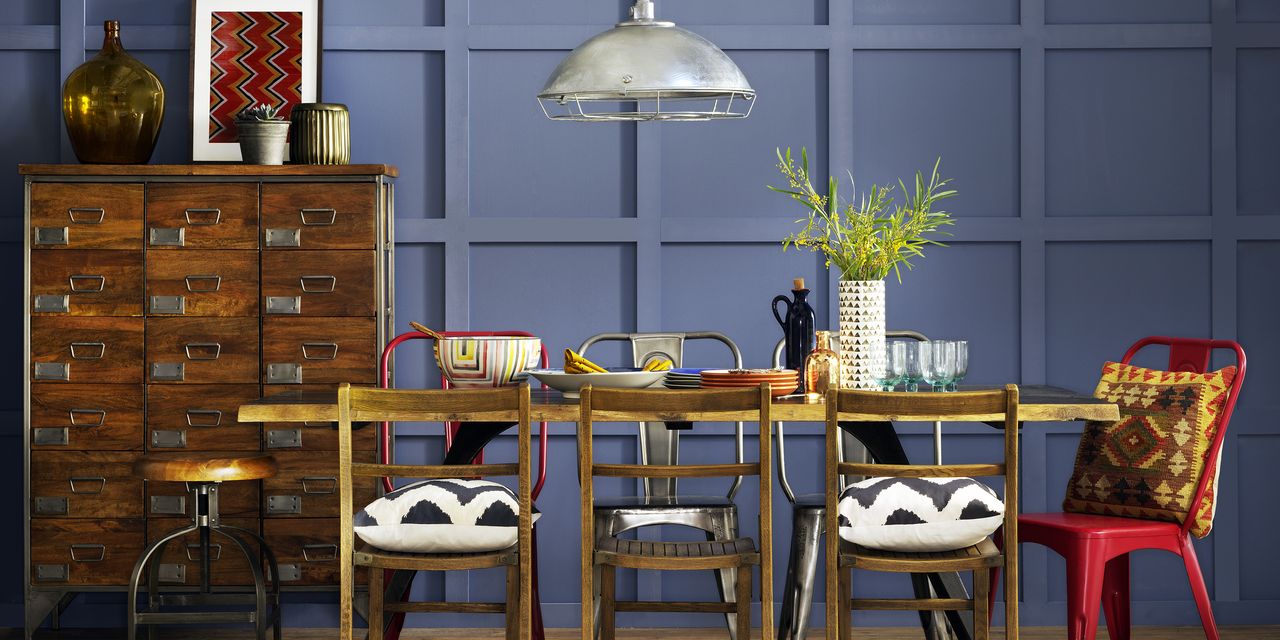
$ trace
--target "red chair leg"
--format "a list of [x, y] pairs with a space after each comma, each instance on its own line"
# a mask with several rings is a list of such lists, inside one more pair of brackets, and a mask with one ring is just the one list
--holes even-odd
[[1109, 636], [1111, 640], [1130, 640], [1131, 634], [1130, 603], [1130, 575], [1129, 554], [1123, 554], [1108, 561], [1105, 568], [1102, 591], [1102, 604]]
[[1105, 561], [1097, 550], [1086, 546], [1078, 552], [1066, 555], [1068, 588], [1067, 619], [1068, 640], [1095, 640], [1097, 628], [1105, 567]]
[[1196, 554], [1189, 535], [1184, 535], [1181, 541], [1180, 555], [1182, 556], [1190, 584], [1202, 623], [1206, 638], [1210, 640], [1219, 640], [1219, 636], [1211, 605], [1210, 598], [1201, 571]]

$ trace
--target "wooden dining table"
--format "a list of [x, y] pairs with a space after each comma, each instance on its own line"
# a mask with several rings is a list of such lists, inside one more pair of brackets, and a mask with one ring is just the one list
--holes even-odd
[[[1115, 404], [1063, 388], [1034, 385], [1020, 386], [1019, 421], [1025, 423], [1088, 421], [1115, 421], [1119, 419], [1119, 409]], [[286, 391], [239, 406], [239, 422], [336, 422], [338, 418], [337, 391]], [[846, 414], [841, 426], [861, 442], [876, 461], [885, 464], [909, 464], [907, 456], [893, 424], [894, 416]], [[507, 416], [487, 415], [482, 412], [461, 412], [447, 417], [449, 421], [463, 423], [444, 462], [448, 464], [464, 464], [472, 461], [488, 442], [512, 425]], [[532, 394], [532, 420], [539, 422], [577, 423], [579, 415], [578, 400], [549, 389], [533, 389]], [[792, 395], [774, 398], [770, 416], [777, 422], [797, 423], [826, 421], [823, 398], [816, 396]], [[967, 612], [947, 612], [948, 627], [943, 625], [940, 618], [922, 614], [922, 626], [930, 639], [946, 636], [960, 640], [972, 639], [972, 615]], [[930, 597], [930, 587], [942, 597], [967, 598], [966, 590], [957, 573], [915, 577], [913, 584], [917, 597]], [[948, 415], [947, 422], [980, 422], [1002, 429], [1004, 414], [977, 414], [958, 417]], [[689, 420], [698, 421], [697, 415], [681, 415], [682, 422], [667, 421], [669, 428], [690, 429]], [[716, 415], [716, 421], [730, 420], [753, 421], [758, 415], [749, 411], [740, 416]], [[651, 421], [666, 421], [661, 410], [641, 418]], [[912, 422], [937, 421], [944, 417], [912, 416]], [[610, 416], [597, 414], [597, 420], [607, 422]], [[352, 417], [354, 422], [362, 422], [358, 411]], [[404, 586], [388, 584], [388, 592]], [[989, 387], [966, 387], [961, 390], [976, 390]], [[414, 420], [414, 416], [406, 415], [404, 421]], [[635, 412], [629, 412], [630, 419], [635, 420]]]

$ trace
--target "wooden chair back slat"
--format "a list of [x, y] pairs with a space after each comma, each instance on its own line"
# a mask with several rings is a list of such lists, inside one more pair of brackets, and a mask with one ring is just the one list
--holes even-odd
[[453, 412], [470, 415], [483, 412], [518, 412], [520, 405], [521, 387], [507, 387], [492, 389], [408, 390], [366, 388], [352, 387], [350, 409], [364, 416], [372, 416], [380, 413], [391, 414], [399, 413], [438, 414]]
[[947, 393], [914, 393], [844, 390], [838, 394], [838, 411], [843, 413], [873, 414], [906, 421], [918, 416], [937, 417], [994, 414], [1005, 414], [1006, 401], [1004, 390], [951, 392]]
[[760, 410], [762, 400], [757, 387], [737, 389], [666, 390], [640, 390], [603, 388], [593, 389], [589, 399], [590, 409], [596, 412], [625, 412], [650, 413], [660, 407], [661, 412], [707, 414], [725, 413], [729, 414]]
[[1003, 476], [1006, 472], [1006, 464], [962, 464], [921, 466], [923, 465], [891, 465], [852, 463], [839, 463], [837, 469], [840, 475], [902, 477], [976, 477]]
[[516, 476], [520, 474], [519, 463], [464, 465], [397, 465], [366, 463], [352, 463], [352, 477], [434, 478], [466, 478]]
[[644, 478], [698, 478], [731, 477], [759, 475], [759, 463], [708, 464], [692, 465], [655, 465], [633, 464], [597, 464], [593, 464], [592, 473], [596, 477]]

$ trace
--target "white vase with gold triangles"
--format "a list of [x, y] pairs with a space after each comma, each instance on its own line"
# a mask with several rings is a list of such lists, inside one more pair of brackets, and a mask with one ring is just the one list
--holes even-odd
[[846, 389], [879, 390], [884, 365], [885, 345], [885, 280], [840, 280], [838, 290], [840, 345], [839, 351], [841, 387]]

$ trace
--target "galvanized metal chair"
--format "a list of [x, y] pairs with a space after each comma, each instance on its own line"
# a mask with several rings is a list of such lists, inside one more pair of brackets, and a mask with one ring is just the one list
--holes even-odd
[[[735, 476], [726, 495], [683, 495], [678, 493], [676, 478], [643, 478], [641, 496], [597, 497], [594, 502], [594, 530], [598, 541], [638, 528], [656, 525], [682, 525], [705, 531], [709, 541], [734, 540], [738, 534], [738, 512], [733, 500], [743, 480], [741, 476]], [[730, 338], [718, 332], [679, 332], [675, 333], [606, 333], [593, 336], [584, 341], [577, 351], [585, 356], [592, 346], [605, 341], [629, 342], [632, 349], [632, 365], [638, 367], [655, 358], [668, 358], [677, 368], [682, 366], [684, 345], [688, 340], [712, 340], [724, 344], [731, 353], [734, 369], [744, 366], [740, 350]], [[641, 422], [639, 426], [640, 460], [642, 464], [675, 465], [679, 463], [680, 427], [673, 424]], [[717, 585], [722, 603], [735, 603], [736, 569], [717, 569]], [[735, 454], [737, 463], [744, 462], [744, 424], [738, 421], [735, 427]], [[731, 638], [736, 639], [736, 617], [726, 613], [726, 622]], [[595, 599], [597, 637], [600, 631], [599, 622], [600, 593], [597, 587]], [[601, 580], [596, 576], [595, 584], [600, 586]]]
[[[774, 422], [779, 482], [787, 499], [793, 506], [793, 526], [785, 585], [783, 590], [778, 635], [779, 640], [805, 640], [810, 616], [819, 557], [819, 545], [824, 532], [825, 493], [797, 494], [790, 484], [786, 471], [785, 423]], [[842, 435], [838, 453], [840, 462], [868, 463], [872, 460], [867, 448], [846, 430]], [[929, 339], [919, 332], [905, 330], [886, 331], [886, 339], [902, 339], [923, 342]], [[934, 423], [934, 464], [941, 464], [941, 423]], [[774, 350], [773, 366], [781, 366], [786, 341], [779, 341]], [[851, 479], [842, 476], [839, 481], [841, 492]]]

